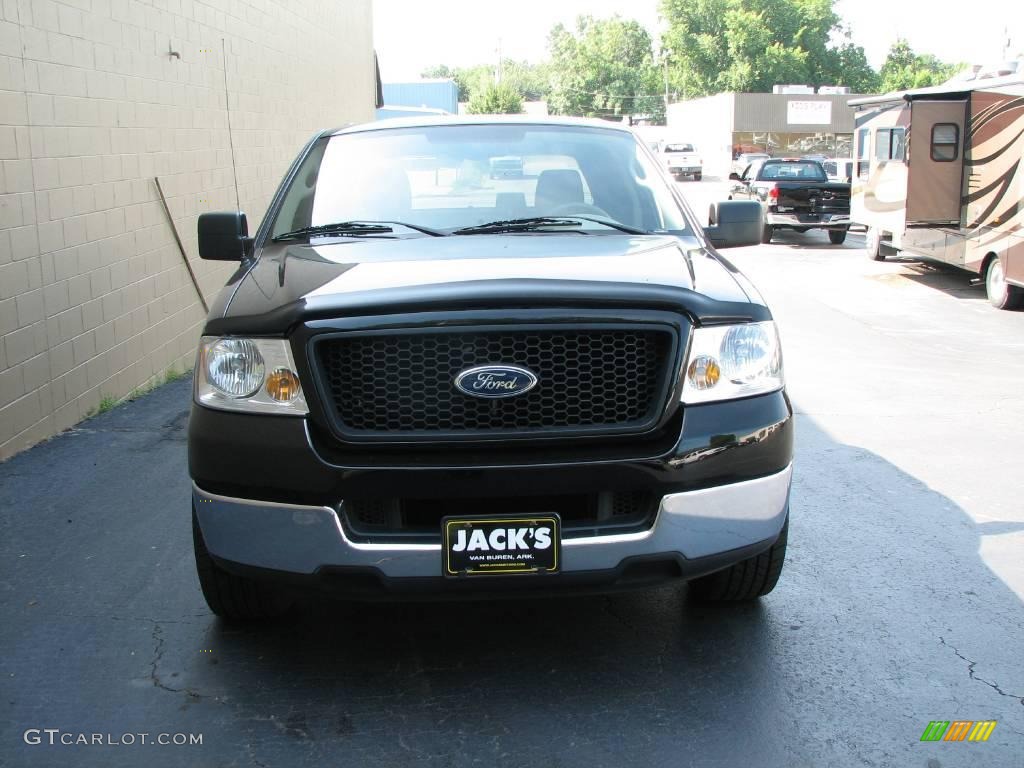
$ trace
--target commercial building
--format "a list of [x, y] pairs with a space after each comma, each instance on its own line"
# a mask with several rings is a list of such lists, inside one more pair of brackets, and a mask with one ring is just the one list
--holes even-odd
[[383, 119], [393, 117], [413, 116], [419, 114], [456, 114], [458, 110], [458, 86], [452, 79], [441, 78], [397, 83], [384, 83], [382, 87], [383, 105], [377, 111], [377, 119]]
[[211, 300], [232, 272], [231, 264], [197, 261], [195, 227], [199, 212], [242, 208], [255, 229], [290, 161], [316, 129], [373, 118], [376, 98], [371, 1], [257, 0], [158, 3], [124, 0], [96, 3], [15, 0], [0, 7], [0, 460], [74, 424], [100, 406], [193, 364], [194, 348], [205, 313], [177, 245], [154, 180], [157, 176], [202, 293]]
[[765, 152], [773, 156], [820, 154], [832, 157], [851, 157], [854, 110], [847, 105], [853, 95], [846, 93], [811, 93], [727, 93], [670, 104], [667, 110], [667, 135], [694, 143], [703, 156], [706, 175], [727, 176], [733, 160], [742, 152]]

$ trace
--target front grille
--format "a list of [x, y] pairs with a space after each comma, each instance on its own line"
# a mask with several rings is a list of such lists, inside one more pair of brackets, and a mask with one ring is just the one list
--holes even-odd
[[513, 515], [558, 513], [561, 519], [564, 537], [590, 536], [645, 529], [650, 526], [657, 509], [656, 495], [644, 490], [606, 491], [588, 494], [542, 495], [535, 496], [452, 499], [370, 498], [346, 500], [342, 506], [347, 525], [355, 535], [367, 539], [399, 535], [413, 537], [426, 541], [440, 540], [441, 519], [450, 515], [507, 514]]
[[[637, 432], [653, 427], [665, 402], [674, 355], [674, 334], [667, 328], [539, 328], [467, 331], [463, 330], [341, 335], [317, 340], [314, 353], [328, 412], [342, 436], [393, 439], [492, 436], [538, 433]], [[479, 365], [523, 365], [539, 378], [535, 387], [524, 394], [503, 399], [482, 399], [466, 395], [455, 389], [454, 380], [460, 372]]]

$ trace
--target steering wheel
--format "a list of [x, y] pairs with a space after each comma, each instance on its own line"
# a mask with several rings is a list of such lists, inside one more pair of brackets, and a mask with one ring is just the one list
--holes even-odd
[[583, 202], [571, 202], [557, 206], [544, 214], [553, 217], [561, 216], [584, 215], [590, 215], [599, 216], [611, 219], [612, 217], [605, 211], [597, 206]]

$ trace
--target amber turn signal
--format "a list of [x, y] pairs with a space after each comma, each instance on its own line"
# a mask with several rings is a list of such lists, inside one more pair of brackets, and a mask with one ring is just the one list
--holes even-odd
[[271, 398], [279, 402], [289, 402], [297, 396], [300, 390], [300, 384], [297, 375], [290, 370], [283, 368], [278, 368], [269, 375], [266, 382], [266, 389]]
[[720, 378], [721, 372], [718, 362], [712, 357], [705, 355], [698, 355], [691, 363], [688, 368], [687, 377], [694, 388], [698, 390], [706, 390], [715, 386]]

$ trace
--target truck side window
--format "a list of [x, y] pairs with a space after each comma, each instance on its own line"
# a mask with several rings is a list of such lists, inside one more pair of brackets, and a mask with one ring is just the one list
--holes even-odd
[[936, 162], [952, 162], [958, 158], [959, 146], [959, 125], [951, 123], [937, 123], [932, 126], [931, 137], [931, 159]]

